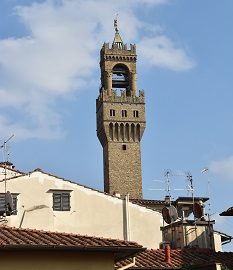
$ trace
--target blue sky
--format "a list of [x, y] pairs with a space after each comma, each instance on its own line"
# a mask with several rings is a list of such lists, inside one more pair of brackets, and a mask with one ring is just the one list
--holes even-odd
[[[19, 170], [30, 171], [38, 167], [62, 177], [99, 189], [103, 190], [102, 149], [96, 135], [95, 102], [100, 84], [99, 51], [104, 41], [112, 42], [114, 34], [113, 21], [117, 12], [121, 35], [124, 42], [137, 44], [138, 62], [137, 66], [138, 89], [145, 89], [147, 124], [142, 143], [143, 189], [145, 198], [161, 199], [165, 196], [164, 192], [149, 190], [153, 188], [164, 188], [164, 183], [153, 180], [164, 180], [164, 171], [169, 168], [172, 172], [171, 183], [172, 196], [187, 196], [187, 191], [175, 191], [176, 188], [185, 188], [185, 177], [181, 175], [188, 171], [193, 175], [196, 196], [211, 196], [211, 217], [216, 219], [217, 229], [233, 235], [232, 218], [219, 218], [218, 213], [233, 205], [232, 195], [233, 183], [233, 108], [232, 104], [233, 96], [233, 49], [232, 16], [233, 4], [231, 0], [216, 1], [210, 0], [136, 0], [120, 1], [68, 0], [64, 1], [54, 0], [41, 1], [25, 0], [0, 0], [0, 133], [2, 142], [13, 134], [15, 135], [10, 144], [10, 159]], [[209, 172], [203, 175], [200, 170], [209, 167]]]

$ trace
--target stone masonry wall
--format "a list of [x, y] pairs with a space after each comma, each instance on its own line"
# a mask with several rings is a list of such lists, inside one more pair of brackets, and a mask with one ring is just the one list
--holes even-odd
[[[115, 193], [119, 193], [122, 195], [130, 194], [130, 198], [142, 198], [142, 189], [141, 162], [140, 143], [128, 143], [110, 142], [103, 148], [104, 156], [104, 161], [105, 183], [105, 187], [109, 190], [104, 190], [111, 194]], [[126, 150], [123, 150], [123, 145], [126, 145]]]

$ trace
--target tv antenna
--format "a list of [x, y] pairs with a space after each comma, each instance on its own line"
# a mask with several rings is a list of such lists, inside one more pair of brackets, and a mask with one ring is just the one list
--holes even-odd
[[11, 215], [13, 208], [13, 199], [11, 194], [8, 190], [7, 192], [6, 178], [7, 180], [7, 164], [9, 161], [10, 152], [9, 151], [9, 144], [8, 144], [10, 140], [14, 137], [14, 134], [13, 134], [5, 141], [3, 143], [0, 147], [3, 151], [3, 157], [4, 163], [3, 161], [4, 167], [4, 181], [5, 205], [5, 209], [0, 209], [0, 214], [4, 216], [9, 215]]
[[[179, 173], [173, 174], [170, 169], [166, 169], [168, 170], [165, 170], [164, 177], [165, 175], [165, 181], [160, 180], [154, 180], [152, 181], [159, 182], [163, 182], [163, 183], [165, 182], [165, 188], [157, 189], [152, 188], [149, 190], [165, 191], [166, 193], [165, 200], [169, 198], [171, 199], [171, 176], [185, 177], [186, 176], [187, 178], [187, 172], [186, 174], [184, 173]], [[186, 190], [184, 189], [172, 189], [175, 191], [182, 190]], [[187, 189], [190, 190], [190, 188]]]
[[148, 190], [164, 191], [165, 191], [165, 204], [171, 205], [171, 182], [170, 178], [171, 174], [171, 170], [166, 170], [164, 174], [165, 180], [161, 181], [163, 180], [154, 180], [152, 181], [165, 183], [165, 188], [151, 188]]
[[162, 212], [163, 220], [168, 224], [170, 224], [174, 222], [178, 219], [178, 215], [177, 210], [171, 203], [171, 183], [170, 176], [172, 175], [171, 170], [165, 170], [165, 171], [164, 175], [165, 179], [164, 181], [160, 180], [155, 180], [153, 181], [160, 182], [165, 182], [165, 188], [161, 189], [151, 189], [149, 190], [165, 191], [165, 205], [162, 210]]
[[193, 197], [194, 189], [193, 185], [193, 181], [192, 176], [190, 172], [187, 172], [179, 176], [185, 176], [186, 178], [187, 183], [186, 188], [187, 189], [181, 188], [174, 189], [174, 190], [179, 191], [183, 191], [185, 190], [189, 193], [187, 194], [191, 193], [192, 198]]
[[189, 194], [190, 192], [193, 200], [194, 203], [194, 191], [193, 180], [192, 176], [190, 172], [188, 172], [186, 173], [187, 185], [187, 191]]
[[[207, 196], [209, 199], [208, 206], [208, 210], [209, 214], [208, 214], [209, 216], [211, 211], [211, 207], [210, 192], [210, 180], [208, 176], [207, 177], [208, 177], [207, 184]], [[208, 175], [209, 169], [206, 167], [202, 169], [201, 172], [202, 174], [206, 174]]]
[[3, 158], [5, 165], [7, 165], [5, 164], [9, 161], [9, 157], [10, 153], [9, 150], [9, 146], [8, 144], [10, 140], [14, 137], [14, 134], [12, 135], [5, 141], [3, 143], [0, 147], [2, 150], [3, 148]]
[[186, 178], [187, 184], [186, 189], [189, 195], [191, 193], [192, 202], [193, 208], [193, 213], [195, 212], [194, 209], [194, 189], [193, 182], [193, 178], [190, 172], [186, 172]]

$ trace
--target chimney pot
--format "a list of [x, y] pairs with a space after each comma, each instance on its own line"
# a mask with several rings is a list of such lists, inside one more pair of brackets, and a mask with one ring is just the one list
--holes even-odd
[[165, 262], [169, 264], [171, 264], [171, 249], [169, 244], [166, 244], [165, 247]]

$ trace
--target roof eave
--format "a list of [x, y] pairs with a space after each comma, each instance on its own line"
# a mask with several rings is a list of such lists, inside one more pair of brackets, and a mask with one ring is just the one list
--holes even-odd
[[109, 252], [114, 253], [114, 258], [115, 262], [134, 256], [139, 253], [146, 250], [146, 248], [140, 247], [127, 247], [121, 246], [123, 247], [94, 246], [95, 247], [89, 246], [69, 246], [59, 245], [61, 246], [55, 245], [2, 245], [4, 246], [0, 246], [0, 250], [3, 251], [30, 251], [66, 251], [87, 252]]

